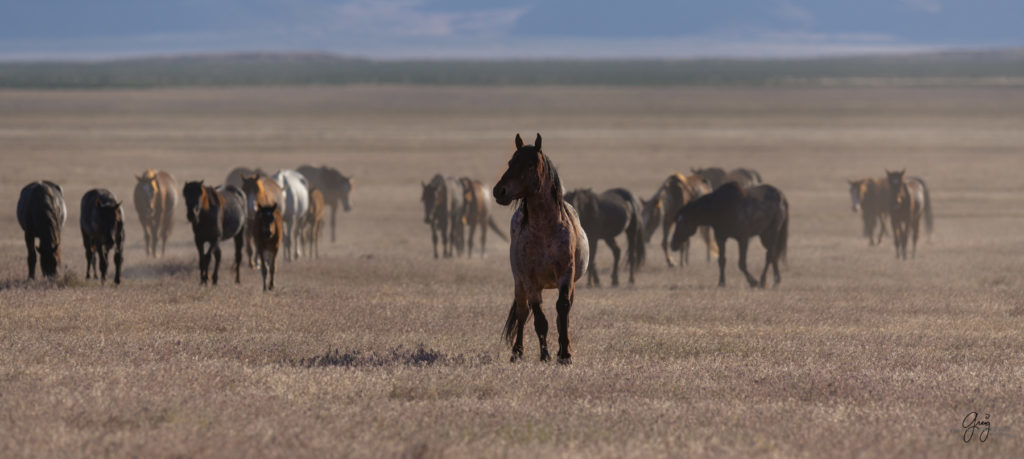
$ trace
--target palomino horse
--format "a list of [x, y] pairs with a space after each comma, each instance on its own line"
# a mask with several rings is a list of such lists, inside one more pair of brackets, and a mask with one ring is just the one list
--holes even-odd
[[[484, 256], [486, 248], [486, 239], [488, 227], [494, 231], [503, 241], [508, 242], [508, 238], [497, 225], [490, 213], [490, 203], [492, 199], [489, 189], [479, 181], [464, 177], [458, 179], [463, 188], [464, 212], [465, 225], [468, 229], [467, 248], [468, 257], [472, 256], [474, 233], [478, 226], [480, 230], [480, 256]], [[456, 242], [461, 246], [461, 241]]]
[[920, 221], [923, 216], [926, 222], [926, 230], [930, 233], [933, 226], [933, 220], [929, 193], [923, 179], [916, 177], [904, 177], [905, 169], [897, 172], [886, 170], [888, 187], [890, 191], [888, 209], [891, 222], [896, 253], [896, 258], [906, 260], [908, 239], [909, 234], [912, 230], [913, 247], [911, 254], [912, 258], [916, 257], [916, 246], [919, 234]]
[[283, 207], [282, 214], [284, 229], [284, 240], [285, 260], [294, 260], [301, 256], [301, 245], [303, 237], [301, 227], [309, 206], [309, 199], [308, 182], [304, 176], [295, 170], [285, 169], [277, 172], [272, 177], [280, 187], [283, 193]]
[[254, 256], [254, 240], [256, 227], [253, 223], [256, 213], [256, 209], [260, 206], [269, 206], [275, 204], [280, 204], [284, 202], [284, 195], [278, 183], [269, 177], [257, 173], [253, 175], [241, 174], [241, 189], [246, 196], [246, 211], [248, 216], [247, 225], [249, 229], [245, 235], [245, 249], [248, 262], [250, 268], [258, 268], [261, 258], [257, 248]]
[[[205, 285], [210, 277], [209, 266], [212, 255], [215, 260], [212, 276], [212, 284], [217, 285], [221, 253], [219, 246], [220, 241], [234, 238], [235, 246], [235, 282], [240, 283], [240, 268], [247, 216], [245, 195], [233, 185], [229, 185], [216, 188], [204, 186], [202, 181], [186, 182], [183, 190], [188, 220], [192, 225], [196, 247], [199, 253], [199, 260], [201, 283]], [[209, 249], [203, 249], [208, 243]]]
[[[711, 193], [697, 199], [684, 207], [679, 213], [672, 241], [672, 248], [677, 251], [687, 239], [695, 233], [699, 225], [709, 225], [713, 228], [719, 251], [718, 261], [720, 274], [718, 286], [725, 287], [725, 243], [728, 238], [736, 238], [740, 251], [739, 266], [752, 287], [765, 287], [768, 267], [773, 267], [775, 284], [779, 285], [781, 278], [777, 261], [785, 256], [788, 236], [788, 203], [781, 191], [770, 185], [762, 185], [746, 189], [733, 182], [727, 182]], [[765, 266], [759, 282], [747, 271], [746, 258], [749, 239], [758, 235], [766, 251]]]
[[456, 251], [461, 255], [462, 247], [457, 244], [461, 237], [465, 213], [465, 202], [462, 186], [457, 179], [436, 174], [429, 183], [421, 183], [422, 187], [421, 200], [424, 206], [425, 217], [424, 222], [430, 225], [434, 250], [434, 258], [438, 258], [437, 245], [439, 232], [442, 240], [442, 256], [446, 258], [453, 256]]
[[595, 260], [598, 240], [604, 240], [611, 250], [614, 258], [612, 274], [612, 286], [618, 286], [618, 269], [620, 258], [620, 249], [615, 240], [616, 235], [625, 233], [627, 242], [627, 260], [629, 268], [629, 284], [635, 284], [635, 272], [643, 262], [645, 257], [641, 215], [641, 206], [636, 197], [629, 191], [621, 188], [615, 188], [606, 191], [599, 195], [588, 189], [578, 189], [565, 194], [564, 199], [577, 210], [580, 223], [588, 238], [590, 260], [588, 271], [587, 285], [600, 286]]
[[345, 213], [350, 211], [349, 195], [353, 188], [352, 177], [343, 175], [336, 169], [325, 166], [319, 168], [303, 165], [296, 170], [306, 177], [310, 185], [321, 190], [325, 204], [331, 208], [331, 242], [336, 242], [336, 219], [339, 202], [342, 206]]
[[[661, 186], [649, 200], [641, 200], [645, 243], [649, 241], [658, 227], [662, 226], [662, 248], [669, 267], [676, 266], [670, 254], [668, 241], [670, 236], [670, 231], [675, 222], [675, 217], [683, 206], [698, 197], [711, 192], [710, 185], [697, 175], [686, 177], [681, 174], [677, 173], [668, 177]], [[700, 231], [706, 246], [706, 258], [709, 262], [713, 253], [717, 257], [717, 248], [710, 236], [710, 228], [706, 226], [701, 226]], [[689, 245], [687, 242], [682, 249], [680, 264], [688, 263]]]
[[515, 297], [504, 328], [504, 337], [512, 347], [512, 362], [522, 359], [524, 326], [532, 311], [540, 346], [540, 359], [544, 361], [550, 359], [546, 339], [548, 324], [542, 309], [542, 289], [558, 288], [558, 298], [556, 305], [559, 340], [558, 362], [571, 363], [570, 341], [568, 332], [569, 314], [575, 295], [575, 283], [587, 270], [589, 259], [589, 242], [574, 208], [563, 200], [563, 193], [559, 175], [548, 157], [541, 150], [541, 135], [537, 135], [534, 145], [525, 145], [517, 133], [515, 140], [516, 151], [508, 163], [508, 168], [494, 188], [493, 194], [499, 205], [510, 205], [515, 199], [519, 201], [511, 220], [510, 263], [515, 285]]
[[160, 256], [165, 253], [167, 239], [171, 232], [173, 225], [173, 212], [177, 202], [177, 182], [169, 173], [148, 168], [141, 176], [136, 176], [137, 182], [133, 196], [135, 205], [143, 230], [147, 256], [157, 257], [157, 243], [161, 244]]
[[319, 258], [319, 241], [322, 228], [325, 205], [324, 196], [320, 189], [312, 185], [309, 190], [309, 207], [302, 230], [304, 235], [304, 239], [308, 247], [308, 253], [311, 258]]
[[875, 179], [869, 178], [865, 178], [858, 180], [848, 180], [853, 213], [860, 211], [863, 223], [863, 235], [869, 239], [869, 246], [875, 245], [874, 230], [877, 222], [880, 228], [877, 243], [881, 243], [882, 238], [886, 233], [886, 216], [889, 209], [889, 187], [886, 178]]
[[[263, 283], [263, 291], [273, 290], [276, 270], [276, 260], [278, 251], [281, 245], [282, 237], [282, 218], [278, 202], [268, 206], [259, 205], [255, 211], [255, 215], [251, 220], [254, 226], [253, 235], [255, 246], [259, 256]], [[268, 270], [270, 278], [268, 286]]]
[[28, 279], [35, 279], [35, 266], [37, 261], [35, 240], [39, 239], [38, 251], [41, 271], [44, 276], [52, 278], [56, 276], [61, 260], [60, 248], [62, 228], [66, 220], [67, 211], [62, 188], [51, 181], [38, 181], [27, 184], [22, 190], [17, 205], [17, 219], [24, 232], [25, 242], [28, 253]]
[[[87, 262], [86, 279], [90, 279], [90, 271], [93, 278], [101, 278], [101, 283], [105, 283], [108, 267], [108, 257], [110, 249], [114, 249], [115, 276], [114, 283], [119, 285], [122, 269], [124, 237], [124, 225], [121, 204], [109, 190], [103, 189], [94, 189], [87, 192], [81, 201], [80, 225]], [[97, 271], [96, 257], [100, 258]]]

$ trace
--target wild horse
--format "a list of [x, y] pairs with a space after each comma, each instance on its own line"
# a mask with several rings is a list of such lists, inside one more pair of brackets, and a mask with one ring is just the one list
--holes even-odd
[[523, 354], [523, 333], [525, 324], [532, 311], [540, 348], [540, 360], [545, 361], [550, 358], [546, 339], [548, 323], [541, 307], [543, 289], [558, 288], [558, 298], [556, 305], [559, 339], [558, 362], [571, 363], [570, 339], [568, 334], [569, 314], [575, 298], [575, 283], [587, 270], [589, 259], [589, 242], [574, 208], [564, 201], [561, 182], [557, 171], [547, 155], [542, 152], [542, 140], [539, 133], [533, 145], [525, 145], [518, 133], [515, 139], [516, 150], [508, 164], [508, 168], [494, 188], [493, 194], [499, 205], [508, 205], [518, 200], [510, 225], [510, 263], [515, 285], [514, 300], [504, 327], [504, 337], [512, 347], [512, 362], [521, 359]]
[[[239, 275], [247, 214], [245, 195], [233, 185], [229, 185], [216, 188], [203, 185], [202, 181], [186, 182], [183, 190], [188, 220], [192, 225], [196, 247], [199, 253], [199, 262], [201, 283], [206, 284], [211, 277], [209, 271], [211, 256], [215, 259], [212, 276], [213, 285], [217, 284], [221, 253], [219, 246], [220, 241], [233, 238], [235, 242], [235, 282], [240, 283]], [[209, 247], [204, 251], [204, 245]]]
[[580, 222], [588, 238], [590, 258], [587, 285], [600, 285], [595, 260], [598, 240], [604, 240], [612, 251], [614, 259], [611, 278], [613, 287], [618, 285], [618, 270], [621, 250], [615, 241], [615, 236], [625, 233], [627, 242], [627, 261], [629, 268], [629, 284], [635, 284], [635, 272], [644, 261], [645, 251], [640, 203], [632, 193], [622, 188], [613, 188], [598, 195], [589, 189], [578, 189], [565, 194], [564, 199], [577, 210]]

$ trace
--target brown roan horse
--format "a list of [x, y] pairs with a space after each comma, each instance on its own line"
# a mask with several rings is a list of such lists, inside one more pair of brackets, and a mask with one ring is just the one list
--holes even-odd
[[494, 188], [493, 195], [499, 204], [506, 205], [519, 200], [510, 224], [510, 262], [515, 285], [515, 297], [504, 328], [504, 337], [512, 347], [512, 362], [522, 359], [523, 350], [523, 333], [525, 324], [532, 311], [540, 348], [540, 360], [545, 361], [550, 358], [546, 340], [548, 324], [541, 306], [543, 289], [558, 289], [558, 298], [556, 305], [559, 340], [558, 363], [571, 363], [572, 356], [568, 332], [569, 314], [575, 295], [575, 283], [587, 270], [589, 259], [589, 242], [581, 226], [575, 209], [563, 200], [563, 189], [555, 167], [541, 149], [541, 135], [537, 135], [534, 145], [526, 145], [517, 133], [515, 140], [516, 151], [508, 163], [508, 168]]
[[886, 217], [889, 205], [889, 187], [886, 179], [863, 178], [858, 180], [848, 180], [853, 213], [860, 211], [863, 223], [863, 235], [869, 239], [869, 246], [875, 245], [874, 228], [878, 222], [880, 229], [878, 233], [877, 243], [881, 243], [882, 238], [886, 233]]
[[177, 202], [177, 182], [169, 173], [148, 168], [141, 176], [136, 176], [137, 182], [133, 195], [135, 207], [139, 216], [143, 229], [147, 256], [157, 256], [157, 243], [161, 244], [160, 256], [165, 253], [166, 243], [173, 226], [173, 212]]
[[[676, 264], [671, 257], [668, 242], [676, 216], [681, 208], [693, 200], [712, 191], [710, 185], [699, 176], [695, 174], [687, 177], [678, 173], [668, 176], [650, 200], [641, 200], [645, 243], [649, 242], [657, 228], [661, 226], [663, 235], [661, 244], [668, 266], [672, 267]], [[710, 227], [702, 226], [699, 230], [706, 246], [706, 260], [710, 261], [713, 254], [717, 257], [718, 249], [710, 235]], [[681, 255], [680, 264], [688, 263], [689, 245], [688, 241], [684, 245]]]
[[916, 247], [919, 234], [920, 221], [923, 216], [926, 220], [926, 226], [929, 233], [932, 227], [932, 216], [929, 193], [923, 180], [916, 177], [904, 178], [905, 170], [897, 171], [890, 171], [886, 170], [889, 192], [889, 211], [896, 253], [896, 258], [906, 260], [907, 254], [908, 237], [912, 231], [913, 246], [911, 254], [912, 258], [916, 257]]

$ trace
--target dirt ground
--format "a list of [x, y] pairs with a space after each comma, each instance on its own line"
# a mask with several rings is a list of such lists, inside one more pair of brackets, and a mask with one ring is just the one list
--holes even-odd
[[[0, 456], [609, 456], [1007, 456], [1024, 450], [1024, 231], [1024, 90], [1009, 88], [852, 88], [792, 89], [476, 87], [340, 87], [20, 92], [0, 91], [0, 251]], [[438, 172], [496, 182], [520, 132], [529, 140], [539, 131], [567, 189], [626, 187], [647, 198], [668, 174], [700, 166], [753, 167], [785, 193], [792, 207], [788, 263], [778, 289], [750, 290], [736, 267], [736, 242], [728, 244], [727, 288], [716, 288], [717, 268], [698, 245], [687, 267], [668, 269], [655, 236], [635, 286], [579, 288], [570, 321], [575, 361], [568, 367], [539, 362], [536, 338], [527, 326], [526, 361], [512, 365], [500, 334], [513, 294], [506, 245], [491, 233], [486, 258], [434, 260], [419, 198], [421, 182]], [[258, 273], [244, 268], [240, 285], [199, 286], [196, 251], [181, 206], [165, 259], [147, 259], [131, 197], [134, 177], [148, 167], [166, 169], [179, 179], [220, 183], [234, 165], [258, 166], [270, 171], [306, 163], [331, 165], [355, 177], [351, 213], [339, 214], [337, 242], [324, 241], [321, 259], [279, 264], [278, 291], [263, 294]], [[890, 237], [870, 248], [848, 198], [846, 179], [882, 175], [887, 167], [923, 177], [932, 191], [936, 225], [912, 261], [896, 261]], [[25, 248], [14, 210], [19, 191], [29, 181], [46, 178], [63, 184], [70, 214], [63, 234], [63, 276], [57, 281], [26, 281]], [[92, 187], [107, 187], [125, 201], [127, 248], [123, 285], [117, 287], [84, 280], [85, 262], [78, 226], [80, 197]], [[963, 418], [973, 411], [991, 424], [983, 443], [981, 426], [965, 444]], [[602, 243], [596, 257], [604, 284], [609, 284], [610, 252]], [[765, 251], [754, 241], [749, 264], [760, 269]], [[495, 215], [505, 228], [511, 213], [502, 207]], [[545, 309], [553, 316], [554, 294], [547, 295]]]

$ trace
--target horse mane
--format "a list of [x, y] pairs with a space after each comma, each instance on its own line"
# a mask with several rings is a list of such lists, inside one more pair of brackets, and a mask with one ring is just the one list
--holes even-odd
[[146, 180], [153, 180], [156, 178], [157, 172], [154, 168], [149, 168], [142, 174], [142, 178]]
[[[540, 178], [544, 182], [549, 183], [550, 190], [540, 190], [540, 193], [549, 192], [551, 197], [555, 204], [560, 210], [565, 208], [563, 189], [558, 172], [551, 160], [541, 151], [537, 150], [542, 162], [542, 170]], [[527, 208], [526, 204], [529, 197], [525, 196], [521, 199], [519, 199], [515, 206], [515, 211], [522, 211], [523, 223], [525, 225], [528, 219]]]

